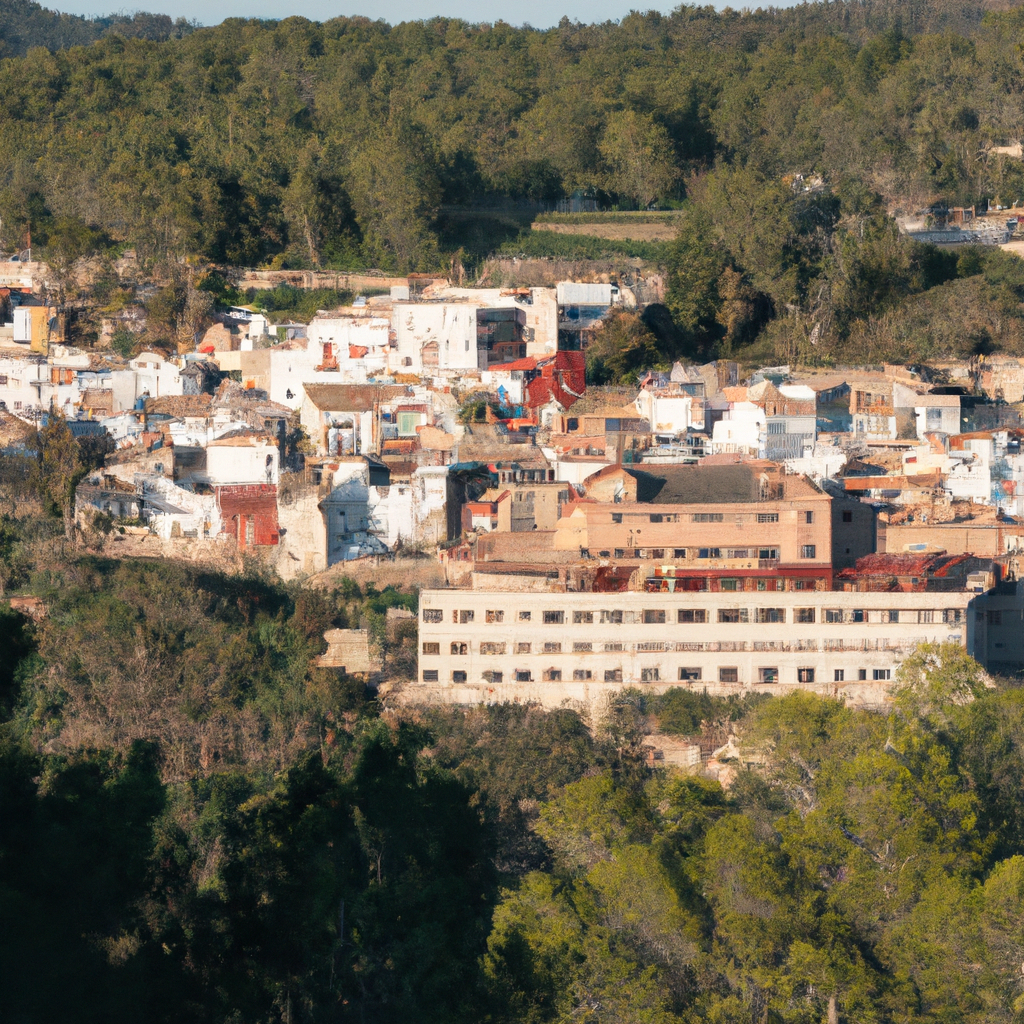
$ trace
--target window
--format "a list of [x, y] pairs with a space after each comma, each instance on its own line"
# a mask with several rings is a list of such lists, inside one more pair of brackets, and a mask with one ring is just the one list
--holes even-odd
[[816, 546], [812, 544], [801, 546], [801, 557], [803, 558], [812, 559], [816, 557]]
[[890, 623], [899, 623], [900, 619], [900, 615], [899, 610], [894, 609], [890, 609], [887, 613], [887, 621]]
[[778, 682], [779, 678], [779, 672], [777, 667], [762, 667], [758, 669], [758, 681], [763, 684], [773, 684]]
[[866, 669], [858, 669], [858, 681], [865, 681], [867, 678], [867, 673]]
[[734, 683], [738, 682], [738, 667], [720, 667], [718, 673], [720, 682], [725, 683]]
[[440, 644], [436, 642], [431, 643], [429, 642], [424, 642], [422, 646], [422, 651], [423, 655], [440, 655]]
[[485, 614], [485, 619], [487, 623], [501, 623], [504, 619], [504, 610], [487, 610]]
[[623, 513], [611, 513], [611, 520], [613, 524], [621, 524], [623, 519]]
[[656, 548], [650, 550], [649, 557], [653, 559], [662, 560], [665, 556], [665, 550]]
[[718, 609], [718, 623], [744, 623], [749, 621], [748, 614], [748, 609]]
[[422, 673], [422, 682], [437, 682], [439, 679], [439, 671], [435, 669], [436, 670], [424, 670]]
[[944, 621], [948, 624], [960, 624], [962, 621], [962, 609], [946, 609], [944, 612]]
[[573, 642], [573, 652], [578, 653], [587, 653], [592, 652], [593, 648], [592, 642]]
[[918, 611], [918, 624], [930, 624], [934, 622], [935, 611], [929, 609], [923, 609]]
[[543, 611], [543, 624], [563, 624], [565, 620], [565, 616], [564, 611]]
[[815, 679], [815, 669], [807, 667], [805, 668], [798, 668], [797, 672], [798, 678], [798, 682], [803, 683], [814, 683]]
[[573, 624], [588, 624], [593, 623], [593, 612], [587, 611], [573, 611]]
[[482, 642], [480, 645], [480, 654], [490, 656], [503, 655], [506, 653], [506, 642]]
[[592, 670], [577, 669], [573, 669], [573, 681], [588, 681], [592, 679]]
[[847, 617], [847, 621], [854, 623], [862, 623], [866, 621], [866, 614], [864, 609], [852, 609]]
[[677, 612], [677, 622], [688, 624], [707, 623], [707, 614], [705, 609], [679, 609]]
[[517, 670], [515, 673], [515, 682], [532, 682], [532, 673], [527, 670]]
[[795, 610], [797, 623], [815, 623], [815, 608], [797, 608]]
[[660, 681], [660, 673], [659, 668], [654, 667], [652, 668], [643, 668], [641, 671], [641, 682], [655, 682]]
[[468, 645], [463, 642], [452, 642], [450, 646], [450, 651], [451, 655], [464, 656], [468, 654]]
[[623, 649], [623, 644], [620, 642], [616, 642], [612, 643], [605, 643], [602, 649], [606, 652], [621, 652]]
[[686, 559], [686, 549], [675, 548], [673, 551], [673, 557], [677, 559]]
[[720, 549], [716, 548], [700, 548], [698, 551], [698, 558], [704, 559], [720, 558]]
[[794, 585], [793, 589], [799, 591], [815, 590], [816, 588], [815, 580], [803, 579], [794, 580]]
[[734, 578], [724, 578], [720, 580], [720, 590], [727, 592], [736, 592], [738, 589], [738, 581]]
[[988, 624], [991, 625], [1002, 625], [1002, 619], [1001, 610], [989, 610], [987, 614]]
[[561, 681], [562, 677], [562, 673], [560, 669], [548, 668], [543, 673], [543, 680], [551, 682], [556, 681]]
[[545, 642], [543, 649], [545, 653], [561, 653], [562, 649], [562, 645], [561, 642]]
[[643, 613], [643, 620], [644, 624], [664, 624], [666, 621], [666, 611], [659, 609], [646, 609]]
[[531, 621], [531, 611], [520, 611], [518, 614], [519, 621]]
[[852, 511], [846, 510], [842, 512], [842, 522], [847, 523], [852, 523], [853, 517]]
[[843, 611], [840, 609], [824, 609], [823, 615], [824, 615], [823, 621], [826, 623], [843, 623]]
[[474, 620], [474, 611], [470, 609], [471, 610], [460, 610], [459, 615], [459, 620], [460, 624], [472, 623]]
[[779, 517], [778, 513], [760, 513], [756, 515], [756, 523], [776, 523], [779, 521]]
[[517, 642], [515, 645], [515, 654], [531, 654], [531, 644], [528, 642]]
[[891, 669], [874, 669], [872, 672], [872, 678], [876, 681], [883, 681], [891, 679]]
[[814, 515], [813, 511], [806, 511], [804, 514], [805, 519], [804, 520], [806, 524], [812, 524], [814, 521]]
[[698, 667], [680, 667], [678, 670], [678, 679], [681, 681], [698, 681], [702, 679], [702, 669]]
[[692, 522], [699, 523], [704, 523], [723, 522], [723, 513], [694, 513], [692, 516]]
[[612, 670], [605, 670], [604, 675], [604, 682], [622, 682], [622, 669], [614, 669]]
[[773, 624], [786, 622], [786, 612], [784, 608], [758, 608], [756, 611], [756, 622]]
[[761, 559], [770, 560], [779, 558], [779, 549], [772, 547], [758, 549], [758, 557]]
[[492, 670], [488, 670], [482, 673], [484, 681], [492, 683], [501, 683], [503, 680], [503, 673], [500, 671]]
[[463, 683], [467, 681], [467, 674], [465, 671], [457, 670], [452, 672], [452, 682], [459, 683]]
[[845, 673], [843, 669], [835, 669], [834, 672], [834, 682], [843, 682]]
[[662, 523], [664, 517], [660, 514], [650, 514], [649, 519], [650, 523]]
[[603, 624], [621, 624], [623, 620], [623, 614], [621, 610], [602, 610], [600, 613], [600, 622]]
[[728, 557], [735, 559], [745, 559], [750, 557], [749, 549], [743, 548], [737, 549], [728, 549]]

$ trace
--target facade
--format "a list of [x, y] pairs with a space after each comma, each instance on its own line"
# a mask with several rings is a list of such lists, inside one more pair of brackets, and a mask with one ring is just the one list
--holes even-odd
[[806, 451], [813, 450], [817, 434], [816, 405], [816, 395], [810, 387], [797, 385], [783, 385], [776, 389], [772, 387], [773, 394], [765, 399], [766, 421], [766, 458], [778, 461], [802, 457]]
[[477, 371], [481, 365], [481, 357], [478, 353], [477, 306], [468, 303], [448, 302], [424, 303], [409, 303], [395, 302], [392, 321], [395, 338], [395, 349], [392, 353], [391, 372], [416, 374], [446, 371]]
[[868, 384], [850, 384], [850, 413], [852, 420], [852, 431], [856, 437], [880, 440], [894, 440], [897, 436], [897, 424], [893, 398], [893, 383], [885, 381], [874, 381]]
[[724, 695], [754, 691], [775, 693], [798, 689], [854, 698], [889, 687], [902, 658], [924, 641], [958, 641], [974, 654], [973, 593], [868, 593], [824, 591], [752, 595], [623, 592], [611, 593], [535, 592], [524, 590], [432, 590], [420, 592], [419, 684], [443, 690], [452, 702], [537, 701], [550, 708], [570, 699], [587, 703], [629, 685], [660, 692], [675, 685]]
[[652, 499], [611, 503], [578, 503], [568, 506], [556, 528], [555, 549], [581, 552], [595, 558], [649, 558], [682, 566], [719, 571], [744, 568], [774, 569], [778, 567], [831, 568], [832, 558], [831, 498], [801, 477], [783, 476], [763, 463], [733, 466], [663, 468], [664, 477], [638, 471], [638, 497], [643, 499], [645, 489], [658, 488]]

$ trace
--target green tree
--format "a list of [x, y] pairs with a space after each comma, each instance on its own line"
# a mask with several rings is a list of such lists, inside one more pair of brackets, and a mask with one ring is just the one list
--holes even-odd
[[608, 179], [610, 190], [629, 197], [640, 210], [645, 210], [659, 197], [668, 195], [679, 176], [668, 132], [650, 116], [628, 109], [609, 116], [600, 144], [601, 154], [610, 169]]
[[62, 518], [66, 539], [72, 543], [75, 539], [75, 489], [83, 474], [83, 469], [77, 444], [62, 414], [52, 410], [47, 414], [47, 422], [38, 435], [39, 461], [37, 471], [37, 485], [41, 499], [50, 506], [53, 511]]

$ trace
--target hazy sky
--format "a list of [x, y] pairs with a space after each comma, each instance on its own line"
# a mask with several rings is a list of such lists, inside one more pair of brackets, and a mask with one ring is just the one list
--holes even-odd
[[[138, 9], [196, 20], [205, 25], [213, 25], [229, 17], [261, 17], [278, 19], [298, 15], [319, 21], [339, 16], [361, 15], [384, 19], [391, 23], [435, 16], [459, 17], [472, 22], [504, 20], [515, 25], [528, 23], [538, 28], [547, 28], [557, 23], [563, 15], [586, 23], [620, 18], [631, 10], [630, 0], [483, 0], [249, 0], [147, 0], [122, 6], [114, 0], [106, 7], [93, 0], [66, 0], [62, 2], [40, 0], [43, 6], [89, 16]], [[643, 10], [658, 9], [667, 13], [678, 4], [670, 2], [635, 4]], [[741, 0], [734, 0], [733, 5], [738, 8], [749, 5]], [[761, 6], [756, 0], [750, 0], [749, 7]], [[784, 0], [774, 6], [789, 6]], [[720, 0], [715, 6], [725, 6]]]

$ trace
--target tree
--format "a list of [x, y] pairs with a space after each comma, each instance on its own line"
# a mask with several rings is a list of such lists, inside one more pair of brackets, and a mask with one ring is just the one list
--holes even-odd
[[628, 196], [640, 210], [645, 210], [660, 196], [667, 195], [679, 176], [668, 132], [650, 116], [628, 109], [609, 116], [600, 145], [600, 152], [610, 169], [609, 182], [610, 190]]
[[666, 363], [666, 357], [658, 350], [656, 338], [638, 314], [624, 310], [614, 310], [601, 326], [587, 350], [587, 374], [592, 383], [603, 383], [608, 380], [628, 385], [635, 383], [637, 371]]
[[83, 473], [78, 446], [63, 415], [57, 411], [51, 410], [47, 415], [47, 422], [38, 435], [39, 459], [37, 473], [37, 486], [42, 500], [49, 505], [63, 520], [66, 540], [75, 541], [75, 489]]

